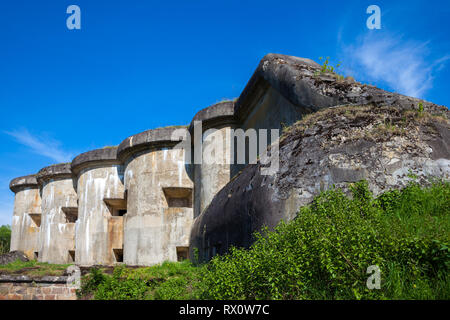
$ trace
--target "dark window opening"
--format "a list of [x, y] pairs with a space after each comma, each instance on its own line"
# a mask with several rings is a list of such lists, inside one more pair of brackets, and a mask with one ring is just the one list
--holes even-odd
[[35, 223], [36, 227], [40, 227], [41, 223], [41, 214], [39, 213], [28, 213], [28, 214], [34, 223]]
[[127, 212], [127, 210], [125, 209], [119, 209], [121, 210], [117, 210], [117, 216], [124, 216]]
[[69, 254], [71, 261], [71, 262], [75, 262], [75, 250], [69, 250]]
[[177, 261], [182, 261], [188, 259], [188, 257], [189, 247], [176, 247], [177, 257]]
[[192, 208], [192, 188], [174, 187], [166, 187], [168, 188], [163, 188], [163, 191], [165, 195], [167, 202], [169, 208]]
[[171, 207], [189, 207], [189, 199], [185, 198], [169, 198], [168, 201], [168, 206]]
[[114, 198], [105, 198], [104, 201], [105, 203], [108, 207], [110, 211], [112, 216], [124, 216], [127, 212], [127, 204], [126, 199]]
[[123, 262], [123, 249], [113, 249], [113, 251], [115, 258], [116, 262]]
[[39, 252], [34, 252], [34, 259], [37, 260], [38, 260], [39, 254]]
[[78, 208], [76, 207], [62, 207], [61, 209], [65, 215], [66, 219], [66, 223], [75, 223], [78, 218]]

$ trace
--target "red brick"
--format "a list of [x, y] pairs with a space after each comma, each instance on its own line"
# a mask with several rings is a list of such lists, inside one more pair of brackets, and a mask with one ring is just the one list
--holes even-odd
[[64, 294], [66, 292], [65, 288], [61, 287], [53, 287], [52, 290], [52, 294]]
[[45, 287], [41, 288], [42, 295], [43, 294], [51, 294], [52, 288], [50, 287]]
[[9, 294], [7, 297], [8, 300], [23, 300], [23, 297], [21, 295], [13, 294]]
[[14, 286], [13, 288], [13, 292], [18, 294], [22, 295], [27, 293], [27, 288], [22, 286]]
[[59, 295], [58, 297], [57, 295], [57, 300], [77, 300], [77, 297], [74, 295]]
[[47, 294], [49, 295], [44, 295], [44, 300], [56, 300], [56, 296], [53, 294]]
[[0, 295], [7, 295], [9, 292], [10, 291], [8, 287], [4, 286], [6, 287], [1, 286], [3, 287], [0, 287]]

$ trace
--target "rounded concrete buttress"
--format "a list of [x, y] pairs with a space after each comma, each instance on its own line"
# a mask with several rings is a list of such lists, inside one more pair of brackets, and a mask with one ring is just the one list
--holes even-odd
[[[194, 169], [194, 217], [199, 216], [210, 203], [217, 192], [221, 190], [230, 180], [231, 140], [231, 129], [236, 128], [236, 121], [234, 115], [234, 101], [227, 101], [215, 104], [199, 111], [194, 117], [190, 125], [189, 129], [194, 147], [192, 148], [193, 152], [200, 152], [196, 149], [199, 144], [194, 141], [201, 139], [202, 143], [201, 154], [201, 164], [195, 162]], [[196, 131], [200, 132], [201, 127], [201, 136]]]
[[110, 265], [121, 261], [121, 253], [123, 249], [123, 219], [121, 210], [126, 209], [126, 201], [124, 196], [123, 175], [123, 168], [117, 158], [117, 147], [106, 147], [81, 154], [72, 161], [71, 169], [76, 181], [78, 198], [78, 219], [76, 223], [75, 248], [75, 263], [82, 265], [92, 265], [97, 264]]
[[40, 184], [42, 201], [41, 206], [42, 215], [41, 222], [41, 228], [39, 240], [39, 254], [38, 261], [43, 262], [62, 264], [69, 263], [74, 261], [75, 241], [75, 226], [77, 202], [77, 195], [74, 186], [70, 163], [54, 165], [41, 169], [36, 176], [39, 186]]
[[31, 175], [13, 179], [10, 184], [10, 189], [15, 193], [14, 210], [11, 231], [11, 242], [10, 251], [19, 250], [25, 253], [29, 259], [33, 259], [37, 258], [40, 226], [41, 210], [41, 199], [37, 181], [35, 175]]
[[178, 136], [172, 142], [172, 134], [176, 132], [186, 134], [186, 128], [169, 127], [151, 130], [129, 137], [120, 144], [118, 150], [118, 158], [124, 162], [124, 182], [127, 195], [127, 212], [124, 218], [124, 263], [132, 265], [150, 265], [160, 263], [167, 260], [172, 261], [183, 258], [187, 258], [190, 232], [193, 218], [192, 199], [192, 193], [193, 183], [187, 173], [185, 163], [185, 150], [173, 147], [180, 142]]

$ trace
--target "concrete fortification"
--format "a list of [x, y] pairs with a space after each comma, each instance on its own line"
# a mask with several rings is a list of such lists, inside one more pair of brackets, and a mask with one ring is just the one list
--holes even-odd
[[[450, 158], [448, 109], [425, 101], [389, 92], [326, 72], [321, 72], [320, 66], [312, 60], [270, 53], [263, 58], [244, 90], [236, 101], [221, 102], [199, 111], [188, 126], [152, 129], [129, 137], [117, 146], [94, 150], [75, 157], [71, 163], [54, 165], [42, 169], [35, 175], [17, 178], [11, 181], [10, 188], [15, 194], [11, 250], [22, 250], [29, 258], [51, 263], [75, 263], [81, 265], [124, 263], [130, 265], [149, 265], [188, 258], [196, 247], [202, 260], [207, 260], [216, 254], [226, 252], [230, 246], [248, 246], [253, 242], [252, 233], [265, 225], [272, 228], [280, 221], [294, 218], [300, 206], [310, 203], [315, 195], [333, 185], [346, 189], [346, 184], [366, 178], [372, 191], [377, 194], [391, 188], [403, 188], [412, 174], [425, 181], [429, 176], [448, 180], [450, 173]], [[260, 158], [250, 161], [251, 147], [244, 142], [252, 137], [250, 128], [259, 131], [268, 130], [270, 160], [279, 162], [279, 169], [272, 175], [261, 174], [262, 163]], [[258, 157], [265, 152], [265, 136], [254, 135]], [[272, 129], [285, 130], [280, 139], [269, 134]], [[246, 156], [243, 162], [237, 161], [242, 150]], [[216, 161], [210, 161], [212, 153]]]

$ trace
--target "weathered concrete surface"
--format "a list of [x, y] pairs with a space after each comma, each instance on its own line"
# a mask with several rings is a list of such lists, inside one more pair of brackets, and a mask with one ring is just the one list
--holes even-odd
[[[234, 115], [234, 101], [225, 101], [213, 105], [199, 111], [194, 117], [189, 127], [189, 131], [191, 135], [191, 141], [193, 146], [196, 139], [200, 139], [196, 136], [195, 124], [201, 121], [201, 127], [200, 138], [202, 143], [201, 158], [202, 163], [193, 165], [193, 174], [189, 176], [194, 182], [194, 217], [197, 217], [209, 204], [216, 193], [230, 180], [231, 142], [232, 142], [230, 129], [234, 129], [236, 125], [236, 121]], [[193, 150], [191, 160], [194, 160], [194, 147]]]
[[120, 164], [117, 158], [117, 147], [104, 147], [104, 148], [92, 150], [81, 154], [74, 158], [71, 163], [71, 169], [73, 174], [77, 175], [82, 169], [99, 165], [113, 164], [112, 165]]
[[342, 106], [321, 111], [300, 121], [289, 129], [279, 143], [280, 151], [280, 169], [276, 174], [269, 176], [261, 175], [260, 164], [248, 166], [216, 195], [208, 208], [195, 220], [191, 235], [191, 254], [194, 247], [198, 248], [202, 259], [207, 260], [216, 253], [224, 253], [231, 245], [247, 247], [252, 243], [252, 233], [265, 225], [272, 229], [281, 219], [288, 221], [296, 217], [299, 207], [309, 204], [320, 191], [328, 189], [334, 185], [348, 192], [348, 183], [366, 179], [375, 195], [392, 188], [402, 188], [412, 179], [410, 174], [415, 175], [422, 184], [426, 184], [428, 178], [435, 177], [448, 180], [450, 176], [450, 127], [448, 108], [442, 107], [439, 114], [435, 115], [427, 111], [420, 113], [416, 110], [405, 111], [394, 106], [386, 107], [364, 106], [366, 107]]
[[239, 121], [243, 122], [248, 118], [248, 114], [253, 111], [253, 106], [258, 102], [263, 94], [271, 87], [277, 91], [286, 99], [300, 110], [298, 113], [305, 114], [317, 111], [321, 109], [339, 105], [383, 105], [387, 106], [394, 105], [400, 109], [409, 109], [413, 106], [417, 107], [418, 102], [422, 102], [428, 109], [438, 110], [440, 106], [414, 98], [386, 91], [372, 86], [359, 83], [350, 78], [339, 80], [335, 74], [329, 73], [320, 73], [320, 66], [312, 60], [278, 54], [267, 54], [260, 62], [256, 70], [235, 104], [235, 116]]
[[71, 222], [64, 212], [63, 208], [77, 208], [77, 196], [74, 185], [70, 168], [70, 164], [60, 164], [47, 167], [38, 172], [37, 179], [41, 187], [42, 200], [41, 209], [42, 213], [40, 234], [39, 241], [39, 254], [38, 261], [52, 263], [61, 264], [73, 262], [73, 258], [70, 252], [75, 250], [75, 223]]
[[194, 209], [194, 217], [198, 216], [210, 203], [216, 193], [224, 187], [229, 181], [231, 177], [230, 169], [231, 145], [231, 127], [226, 126], [219, 129], [207, 129], [202, 135], [203, 146], [202, 151], [202, 164], [194, 166], [194, 183], [195, 181], [194, 194], [196, 205]]
[[76, 157], [72, 162], [72, 172], [76, 175], [78, 202], [78, 219], [76, 223], [76, 241], [75, 262], [80, 265], [109, 264], [117, 263], [113, 249], [123, 249], [123, 232], [122, 217], [113, 217], [117, 210], [106, 203], [104, 199], [124, 199], [123, 169], [116, 157], [117, 147], [110, 147], [86, 152]]
[[[189, 190], [188, 195], [192, 204], [192, 192], [193, 184], [186, 172], [184, 161], [184, 149], [169, 149], [172, 144], [170, 139], [173, 129], [168, 130], [164, 129], [154, 129], [158, 132], [144, 134], [149, 140], [141, 140], [147, 149], [143, 149], [138, 145], [133, 145], [138, 152], [131, 155], [125, 162], [125, 187], [127, 191], [127, 213], [124, 218], [124, 263], [134, 265], [150, 265], [162, 262], [166, 260], [177, 261], [177, 247], [188, 247], [189, 236], [193, 215], [192, 205], [188, 207], [169, 207], [171, 192], [165, 192], [165, 189], [183, 188]], [[132, 146], [131, 141], [140, 141], [130, 136], [125, 142], [127, 146]], [[156, 146], [148, 141], [158, 137]], [[166, 146], [161, 141], [167, 141]], [[121, 150], [122, 143], [118, 149]]]
[[17, 178], [11, 181], [10, 186], [11, 190], [15, 192], [14, 209], [12, 224], [12, 229], [11, 244], [10, 251], [19, 250], [24, 252], [29, 259], [34, 259], [39, 247], [40, 218], [41, 210], [41, 199], [36, 178], [34, 175]]
[[202, 122], [203, 131], [209, 128], [214, 128], [221, 127], [227, 125], [235, 125], [236, 121], [234, 114], [234, 101], [224, 101], [215, 104], [203, 109], [196, 113], [191, 122], [188, 130], [193, 134], [194, 124], [197, 120]]
[[149, 130], [145, 131], [129, 137], [124, 140], [118, 147], [117, 154], [117, 158], [123, 163], [128, 158], [134, 154], [140, 151], [150, 149], [156, 149], [176, 145], [181, 139], [176, 139], [172, 140], [172, 136], [175, 130], [186, 130], [186, 126], [172, 126], [170, 127], [166, 127]]

